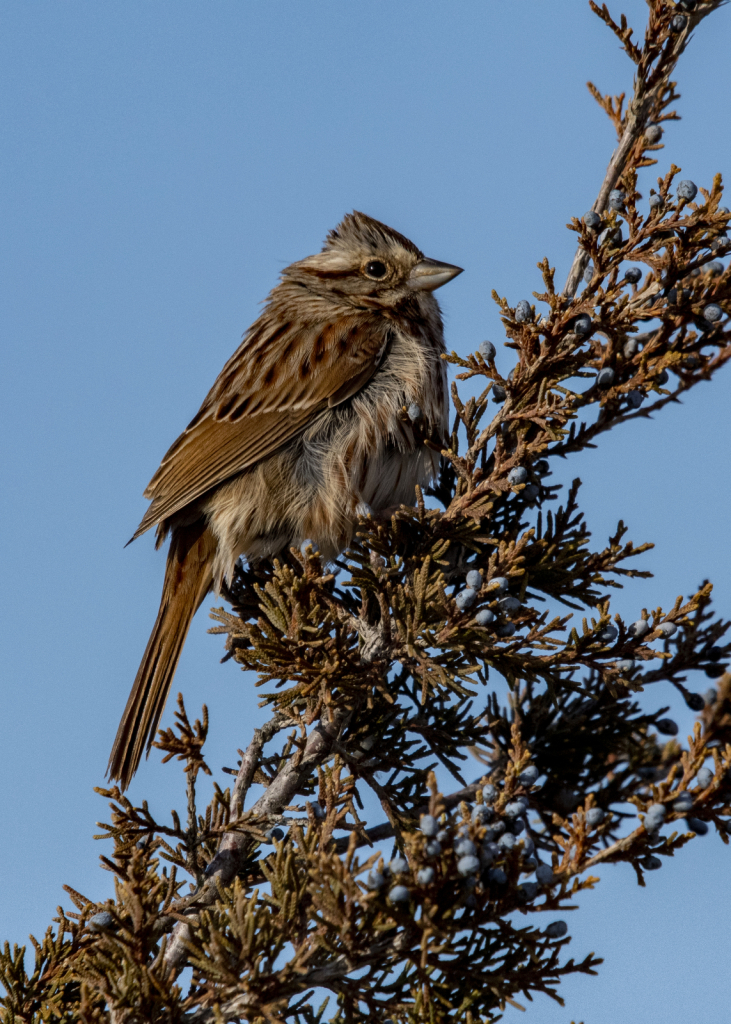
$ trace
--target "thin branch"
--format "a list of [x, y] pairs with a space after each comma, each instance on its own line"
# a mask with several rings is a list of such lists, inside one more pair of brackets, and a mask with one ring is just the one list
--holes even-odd
[[[290, 803], [305, 780], [329, 756], [333, 744], [347, 723], [351, 713], [340, 709], [334, 709], [330, 721], [323, 720], [310, 732], [303, 752], [298, 751], [283, 768], [250, 810], [252, 815], [280, 814]], [[230, 885], [251, 854], [252, 839], [244, 833], [227, 833], [221, 842], [219, 850], [208, 867], [206, 880], [191, 902], [191, 909], [185, 913], [192, 913], [203, 907], [212, 905], [218, 896], [219, 888]], [[184, 966], [187, 954], [186, 944], [191, 936], [188, 924], [177, 919], [165, 955], [165, 968], [178, 973]]]
[[[367, 840], [363, 838], [361, 833], [357, 833], [356, 847], [360, 847], [374, 843], [395, 836], [395, 831], [391, 822], [385, 822], [364, 830]], [[442, 800], [446, 809], [450, 810], [464, 801], [473, 800], [477, 792], [484, 784], [484, 780], [479, 780], [451, 794], [443, 796]], [[345, 853], [348, 849], [350, 841], [350, 836], [339, 837], [335, 842], [335, 848], [338, 853]], [[428, 803], [416, 808], [416, 816], [429, 813]]]
[[[645, 61], [644, 74], [640, 72], [636, 77], [633, 95], [628, 104], [624, 120], [624, 129], [618, 145], [611, 158], [597, 198], [591, 209], [600, 214], [606, 209], [610, 193], [616, 186], [626, 169], [631, 156], [642, 155], [635, 152], [655, 111], [660, 109], [663, 94], [668, 87], [671, 75], [688, 43], [693, 29], [707, 16], [722, 5], [726, 0], [708, 0], [687, 15], [687, 25], [682, 31], [669, 36], [659, 59], [654, 66], [650, 61]], [[588, 252], [580, 245], [575, 254], [563, 293], [568, 300], [573, 299], [590, 258]], [[646, 38], [643, 56], [647, 55], [648, 43], [652, 29], [650, 25]]]
[[[291, 721], [287, 716], [278, 712], [274, 717], [259, 729], [255, 729], [253, 737], [242, 758], [231, 796], [231, 817], [236, 817], [242, 813], [245, 805], [245, 798], [253, 782], [263, 748], [277, 733], [287, 726]], [[225, 837], [220, 848], [225, 848]]]

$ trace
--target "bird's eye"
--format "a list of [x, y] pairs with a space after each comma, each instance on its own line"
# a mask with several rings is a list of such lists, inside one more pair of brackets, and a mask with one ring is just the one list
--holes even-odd
[[369, 277], [375, 279], [382, 279], [389, 272], [386, 264], [378, 260], [372, 260], [367, 263], [364, 268], [365, 274]]

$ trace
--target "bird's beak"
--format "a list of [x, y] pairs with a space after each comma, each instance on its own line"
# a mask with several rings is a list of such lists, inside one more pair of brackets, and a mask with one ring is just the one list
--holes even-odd
[[421, 290], [432, 291], [442, 286], [461, 273], [463, 268], [429, 259], [425, 257], [415, 265], [408, 279], [409, 286], [414, 290]]

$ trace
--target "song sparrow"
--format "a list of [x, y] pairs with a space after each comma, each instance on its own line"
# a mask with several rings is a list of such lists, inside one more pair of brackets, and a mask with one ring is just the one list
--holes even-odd
[[[144, 493], [152, 502], [132, 540], [156, 524], [158, 546], [171, 535], [159, 612], [121, 721], [107, 771], [125, 789], [137, 768], [145, 745], [150, 749], [192, 617], [208, 593], [230, 579], [239, 555], [252, 559], [274, 556], [310, 538], [325, 559], [332, 559], [349, 544], [360, 511], [414, 503], [415, 485], [427, 483], [437, 469], [438, 455], [422, 443], [425, 436], [440, 442], [447, 430], [447, 388], [441, 315], [432, 291], [462, 272], [458, 267], [430, 260], [406, 237], [362, 213], [354, 212], [329, 234], [321, 252], [286, 267], [268, 303], [218, 377], [196, 416], [168, 451]], [[402, 409], [418, 404], [422, 428], [417, 439]]]

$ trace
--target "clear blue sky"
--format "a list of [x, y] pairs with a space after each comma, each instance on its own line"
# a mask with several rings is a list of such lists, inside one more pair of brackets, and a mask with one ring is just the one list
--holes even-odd
[[[515, 301], [541, 286], [535, 263], [547, 254], [564, 280], [573, 248], [565, 223], [591, 206], [614, 143], [613, 131], [584, 88], [589, 77], [608, 93], [630, 88], [632, 66], [582, 0], [499, 4], [491, 0], [348, 3], [325, 0], [58, 2], [5, 0], [0, 45], [2, 120], [3, 313], [0, 628], [2, 632], [2, 741], [0, 745], [0, 938], [20, 941], [43, 930], [61, 901], [64, 881], [97, 900], [111, 891], [111, 877], [96, 867], [100, 846], [90, 838], [107, 807], [91, 788], [102, 783], [110, 745], [157, 608], [164, 561], [149, 536], [123, 549], [146, 506], [141, 493], [165, 449], [189, 419], [284, 265], [316, 250], [344, 212], [357, 207], [395, 226], [431, 255], [466, 268], [442, 296], [449, 345], [464, 354], [486, 337], [503, 341], [491, 288]], [[563, 1010], [542, 997], [519, 1019], [547, 1024], [729, 1020], [731, 850], [710, 837], [698, 840], [638, 890], [631, 869], [617, 866], [569, 919], [576, 959], [593, 949], [607, 958], [598, 979], [568, 980]], [[731, 618], [728, 441], [731, 431], [728, 371], [656, 419], [616, 431], [598, 450], [565, 464], [565, 479], [582, 475], [584, 508], [600, 542], [623, 517], [634, 540], [658, 543], [642, 562], [656, 577], [619, 595], [613, 608], [630, 616], [691, 591], [706, 576], [715, 580], [718, 607]], [[674, 160], [696, 183], [708, 186], [715, 171], [731, 172], [731, 10], [725, 9], [701, 29], [679, 71], [682, 121], [667, 132], [662, 171]], [[194, 623], [176, 680], [192, 712], [208, 701], [212, 719], [211, 764], [232, 765], [259, 714], [251, 681], [232, 665], [218, 666], [222, 645], [201, 613]], [[144, 765], [130, 792], [163, 812], [182, 798], [180, 775], [153, 758]], [[630, 22], [641, 29], [647, 8], [640, 0], [624, 0]], [[646, 696], [652, 708], [672, 698], [665, 692]], [[691, 719], [681, 705], [675, 715], [686, 729]]]

